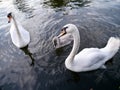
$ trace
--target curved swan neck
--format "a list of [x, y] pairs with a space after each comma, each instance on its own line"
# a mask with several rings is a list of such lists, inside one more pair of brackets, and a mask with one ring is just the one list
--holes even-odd
[[72, 64], [72, 62], [74, 59], [74, 57], [77, 53], [79, 49], [80, 43], [80, 35], [78, 30], [76, 26], [75, 30], [76, 31], [72, 33], [74, 40], [74, 42], [72, 50], [67, 58], [65, 62], [66, 65], [69, 65], [71, 62]]
[[12, 19], [13, 23], [14, 24], [18, 35], [20, 36], [20, 34], [17, 23], [13, 15]]

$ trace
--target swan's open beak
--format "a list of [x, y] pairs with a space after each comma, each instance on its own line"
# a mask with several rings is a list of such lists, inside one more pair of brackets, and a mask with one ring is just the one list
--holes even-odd
[[67, 33], [66, 32], [65, 30], [62, 30], [60, 34], [58, 35], [58, 39], [59, 38]]

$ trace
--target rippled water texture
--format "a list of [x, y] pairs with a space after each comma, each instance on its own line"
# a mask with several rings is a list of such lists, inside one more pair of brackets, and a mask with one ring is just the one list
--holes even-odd
[[[120, 37], [120, 0], [0, 0], [0, 90], [120, 90], [120, 51], [114, 56], [110, 62], [106, 63], [108, 69], [102, 70], [104, 69], [99, 69], [94, 71], [81, 73], [75, 73], [70, 71], [66, 69], [64, 63], [65, 59], [68, 55], [72, 47], [72, 43], [69, 45], [62, 48], [56, 51], [51, 41], [54, 36], [58, 35], [62, 26], [68, 23], [72, 23], [76, 25], [80, 31], [81, 39], [81, 45], [79, 51], [84, 48], [93, 47], [98, 47], [100, 48], [105, 46], [108, 39], [112, 36], [116, 36]], [[21, 22], [21, 23], [30, 33], [31, 37], [31, 41], [29, 45], [23, 49], [19, 49], [13, 45], [9, 34], [10, 24], [7, 23], [7, 18], [6, 16], [8, 12], [14, 12], [17, 20]]]

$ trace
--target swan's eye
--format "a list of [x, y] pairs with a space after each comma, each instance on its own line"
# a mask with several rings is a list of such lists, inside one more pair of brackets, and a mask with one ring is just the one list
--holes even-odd
[[61, 31], [67, 31], [65, 30], [69, 27], [64, 27], [64, 29], [63, 27]]
[[66, 27], [62, 28], [61, 32], [65, 32], [63, 33], [66, 34], [66, 29], [69, 27]]
[[59, 36], [58, 35], [59, 38], [67, 33], [66, 30], [68, 27], [65, 27], [61, 29], [61, 32]]

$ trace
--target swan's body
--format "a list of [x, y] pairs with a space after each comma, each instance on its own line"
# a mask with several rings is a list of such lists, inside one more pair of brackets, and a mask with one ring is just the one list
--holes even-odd
[[62, 37], [57, 36], [52, 39], [54, 40], [52, 40], [55, 48], [57, 49], [65, 46], [69, 44], [73, 41], [73, 38], [71, 34], [67, 34]]
[[[77, 54], [78, 50], [79, 50], [80, 42], [80, 37], [79, 32], [76, 26], [72, 24], [68, 24], [63, 27], [67, 27], [67, 29], [63, 31], [65, 32], [72, 35], [74, 39], [74, 42], [72, 50], [70, 54], [65, 61], [65, 64], [66, 68], [72, 71], [77, 72], [89, 71], [98, 69], [99, 68], [106, 68], [104, 64], [105, 64], [105, 62], [109, 60], [116, 54], [119, 49], [120, 45], [120, 39], [113, 37], [111, 37], [108, 41], [107, 45], [103, 48], [99, 49], [100, 48], [86, 48], [81, 51]], [[61, 36], [62, 38], [62, 33]]]
[[[13, 44], [19, 48], [22, 48], [28, 45], [30, 41], [30, 35], [28, 31], [23, 28], [21, 24], [17, 21], [16, 21], [14, 16], [12, 15], [11, 14], [10, 21], [11, 19], [11, 24], [10, 33]], [[8, 18], [9, 18], [9, 17], [8, 16]]]

